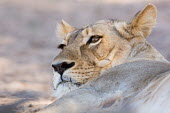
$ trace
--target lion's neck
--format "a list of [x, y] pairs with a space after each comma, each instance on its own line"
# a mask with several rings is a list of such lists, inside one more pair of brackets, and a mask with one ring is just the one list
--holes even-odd
[[148, 43], [150, 42], [144, 41], [146, 42], [142, 42], [134, 44], [130, 53], [126, 61], [128, 62], [142, 60], [150, 60], [157, 61], [168, 62], [161, 54], [161, 53], [156, 50], [151, 44]]
[[[124, 63], [136, 61], [145, 60], [158, 61], [165, 62], [166, 62], [166, 63], [170, 61], [168, 61], [162, 56], [160, 52], [159, 52], [150, 44], [148, 43], [150, 42], [145, 41], [141, 42], [143, 41], [137, 43], [133, 43], [129, 53], [125, 53], [127, 54], [120, 56], [122, 57], [124, 57], [120, 60], [113, 59], [111, 63], [101, 70], [101, 74], [102, 73], [111, 68]], [[136, 42], [138, 41], [133, 41]]]

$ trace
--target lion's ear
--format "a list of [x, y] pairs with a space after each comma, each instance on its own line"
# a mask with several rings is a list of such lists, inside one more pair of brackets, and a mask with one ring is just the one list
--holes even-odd
[[149, 34], [150, 35], [152, 29], [156, 22], [157, 11], [155, 6], [152, 4], [148, 4], [143, 10], [136, 14], [136, 15], [133, 19], [131, 23], [132, 31], [132, 33], [136, 36], [142, 36], [146, 38]]
[[67, 34], [71, 32], [76, 29], [76, 28], [70, 25], [66, 22], [63, 20], [62, 19], [61, 23], [58, 23], [57, 28], [57, 35], [60, 37], [65, 38]]

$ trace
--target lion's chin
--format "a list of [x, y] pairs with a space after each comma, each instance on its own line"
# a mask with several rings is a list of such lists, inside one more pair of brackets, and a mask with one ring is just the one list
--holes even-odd
[[65, 83], [60, 83], [56, 89], [55, 91], [54, 89], [53, 96], [56, 97], [57, 97], [57, 99], [62, 97], [64, 95], [70, 92], [79, 88], [79, 86], [70, 82], [63, 82]]

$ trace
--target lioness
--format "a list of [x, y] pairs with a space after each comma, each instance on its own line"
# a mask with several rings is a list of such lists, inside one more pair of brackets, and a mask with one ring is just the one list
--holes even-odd
[[[80, 29], [71, 26], [64, 21], [61, 22], [58, 26], [58, 33], [60, 37], [63, 37], [63, 42], [57, 47], [63, 50], [54, 59], [52, 66], [54, 69], [54, 81], [55, 95], [60, 99], [41, 111], [41, 113], [154, 113], [159, 112], [169, 113], [170, 110], [164, 110], [167, 106], [161, 107], [158, 105], [162, 103], [167, 103], [160, 99], [159, 94], [164, 96], [162, 98], [166, 99], [170, 98], [167, 94], [170, 90], [168, 89], [160, 91], [160, 87], [164, 88], [164, 86], [170, 84], [170, 65], [168, 61], [154, 48], [146, 41], [146, 36], [147, 38], [156, 22], [156, 7], [149, 3], [143, 10], [137, 13], [133, 19], [129, 22], [114, 20], [103, 20], [99, 21], [94, 24], [88, 25]], [[170, 108], [170, 103], [165, 105], [168, 105]]]

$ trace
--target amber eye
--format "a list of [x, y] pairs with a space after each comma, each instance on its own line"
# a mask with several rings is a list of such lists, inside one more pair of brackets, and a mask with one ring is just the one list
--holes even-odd
[[94, 35], [92, 36], [91, 36], [88, 42], [87, 43], [87, 44], [99, 42], [98, 41], [103, 37], [98, 35]]

